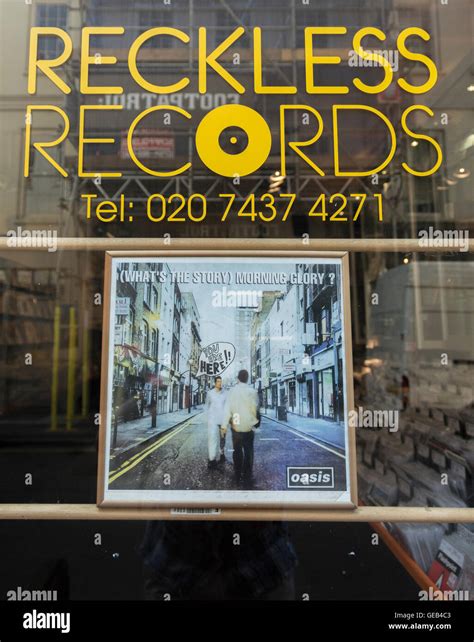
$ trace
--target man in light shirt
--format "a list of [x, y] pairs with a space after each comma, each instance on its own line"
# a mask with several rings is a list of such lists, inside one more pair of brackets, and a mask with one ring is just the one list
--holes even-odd
[[215, 387], [207, 393], [206, 400], [206, 406], [208, 426], [208, 447], [209, 459], [208, 466], [211, 470], [217, 467], [219, 455], [221, 462], [225, 461], [225, 456], [224, 452], [225, 444], [225, 431], [221, 430], [221, 426], [226, 424], [224, 415], [225, 411], [226, 393], [222, 388], [222, 378], [218, 375], [215, 379]]
[[[249, 489], [252, 485], [252, 477], [254, 446], [254, 429], [259, 426], [258, 409], [258, 392], [248, 385], [249, 374], [247, 370], [241, 370], [238, 374], [238, 382], [227, 396], [224, 416], [226, 424], [230, 422], [232, 428], [233, 454], [235, 481], [239, 486], [243, 483], [244, 488]], [[227, 426], [222, 426], [224, 432]]]

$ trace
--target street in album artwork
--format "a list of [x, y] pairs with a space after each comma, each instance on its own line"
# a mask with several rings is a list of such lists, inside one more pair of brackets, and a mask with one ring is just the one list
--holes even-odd
[[236, 258], [213, 257], [199, 258], [168, 255], [163, 257], [110, 257], [109, 326], [108, 352], [103, 355], [107, 365], [107, 384], [101, 454], [103, 474], [99, 483], [99, 504], [144, 504], [183, 507], [193, 506], [286, 505], [347, 507], [352, 504], [349, 472], [351, 460], [347, 420], [348, 343], [343, 260], [331, 257], [293, 258], [268, 257]]

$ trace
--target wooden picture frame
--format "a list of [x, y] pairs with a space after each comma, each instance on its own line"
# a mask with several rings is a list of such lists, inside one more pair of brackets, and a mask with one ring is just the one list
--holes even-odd
[[[101, 419], [99, 441], [99, 455], [97, 505], [102, 509], [122, 507], [166, 510], [178, 518], [186, 514], [194, 514], [198, 518], [214, 518], [223, 511], [260, 511], [262, 519], [279, 509], [285, 512], [330, 509], [353, 510], [357, 504], [355, 440], [355, 429], [349, 426], [348, 415], [353, 408], [352, 355], [348, 253], [339, 251], [317, 251], [305, 248], [301, 242], [290, 240], [282, 246], [282, 241], [265, 240], [257, 248], [254, 243], [250, 248], [242, 238], [241, 249], [223, 249], [216, 240], [215, 249], [197, 240], [179, 241], [179, 248], [164, 245], [161, 251], [108, 251], [105, 256], [104, 301], [101, 388]], [[198, 263], [205, 266], [211, 263], [243, 265], [248, 272], [259, 261], [273, 269], [287, 265], [336, 265], [340, 270], [334, 272], [337, 292], [336, 303], [341, 319], [339, 352], [336, 346], [333, 352], [342, 356], [343, 406], [342, 413], [344, 429], [344, 443], [343, 454], [346, 486], [341, 494], [324, 500], [320, 493], [327, 496], [326, 490], [303, 487], [281, 491], [266, 488], [222, 490], [218, 488], [201, 490], [181, 489], [154, 489], [150, 493], [141, 489], [121, 489], [117, 492], [109, 487], [111, 433], [112, 427], [112, 401], [114, 333], [116, 293], [114, 268], [119, 263], [157, 263], [183, 266], [181, 272], [192, 272]], [[154, 379], [155, 390], [151, 392], [152, 403], [156, 403], [162, 383], [160, 369]], [[324, 443], [306, 433], [299, 437], [304, 441]], [[132, 451], [132, 461], [149, 455]], [[326, 442], [326, 448], [341, 456], [341, 450], [329, 447]], [[320, 469], [325, 467], [305, 464], [304, 468]], [[205, 463], [201, 458], [196, 466], [200, 471]], [[193, 386], [187, 387], [192, 399], [187, 404], [192, 404]], [[226, 468], [230, 472], [232, 465], [230, 461]], [[205, 432], [201, 426], [202, 440]], [[314, 370], [310, 370], [314, 382]], [[333, 481], [337, 476], [333, 469]]]

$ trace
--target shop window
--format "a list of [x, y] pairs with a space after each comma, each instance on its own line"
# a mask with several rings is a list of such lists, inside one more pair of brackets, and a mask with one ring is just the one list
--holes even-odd
[[[223, 39], [239, 26], [235, 18], [235, 13], [224, 8], [223, 10], [219, 10], [216, 15], [216, 22], [215, 45], [219, 44]], [[250, 11], [246, 11], [235, 7], [240, 23], [248, 27], [252, 24], [252, 15]], [[239, 41], [239, 47], [249, 47], [250, 38], [243, 36]]]
[[152, 307], [153, 311], [157, 311], [159, 307], [159, 296], [157, 288], [153, 287], [152, 290]]
[[142, 345], [142, 349], [145, 354], [149, 354], [149, 344], [150, 336], [149, 325], [144, 319], [143, 321], [143, 330]]
[[158, 348], [158, 331], [154, 329], [153, 328], [151, 335], [151, 356], [155, 359], [157, 358]]
[[[171, 27], [175, 26], [173, 18], [173, 14], [172, 10], [148, 9], [138, 11], [139, 33], [142, 33], [156, 26], [165, 27]], [[156, 49], [171, 48], [178, 44], [176, 40], [167, 36], [157, 36], [150, 39], [142, 45], [145, 48], [152, 48]]]
[[146, 304], [147, 304], [149, 308], [151, 304], [151, 286], [150, 284], [145, 282], [144, 287], [144, 300]]
[[135, 325], [135, 310], [133, 305], [130, 305], [129, 320], [130, 326], [132, 329]]
[[[37, 4], [36, 22], [37, 26], [49, 26], [67, 29], [68, 7], [64, 4]], [[64, 44], [59, 38], [52, 36], [43, 36], [39, 38], [38, 49], [38, 58], [51, 59], [58, 57], [64, 49]]]
[[[18, 213], [19, 217], [23, 217], [27, 218], [33, 214], [43, 214], [47, 215], [59, 210], [64, 187], [62, 183], [62, 177], [58, 174], [47, 160], [39, 153], [32, 149], [30, 157], [30, 176], [26, 179], [23, 191], [23, 204]], [[48, 153], [54, 160], [60, 164], [62, 163], [62, 155], [59, 146], [55, 148], [50, 148]], [[37, 137], [52, 137], [55, 133], [50, 129], [40, 129], [37, 133]], [[21, 153], [23, 153], [23, 147], [21, 144]]]
[[326, 341], [329, 337], [330, 331], [330, 325], [329, 312], [328, 308], [324, 307], [321, 311], [320, 334], [320, 342]]
[[425, 341], [442, 341], [443, 337], [443, 333], [442, 316], [441, 312], [437, 311], [432, 311], [422, 314], [423, 337]]

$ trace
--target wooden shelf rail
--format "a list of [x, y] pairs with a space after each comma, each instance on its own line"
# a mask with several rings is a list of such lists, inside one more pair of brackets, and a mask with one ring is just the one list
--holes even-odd
[[[297, 509], [289, 510], [285, 509], [223, 508], [220, 514], [205, 515], [206, 519], [214, 520], [241, 521], [291, 521], [348, 522], [421, 522], [444, 523], [474, 523], [474, 508], [418, 507], [384, 507], [362, 506], [355, 509]], [[0, 520], [118, 520], [165, 520], [169, 519], [192, 520], [201, 519], [202, 515], [181, 513], [172, 515], [170, 508], [152, 508], [148, 507], [138, 508], [100, 508], [92, 504], [0, 504]]]
[[[306, 242], [298, 239], [271, 239], [271, 245], [267, 240], [254, 238], [226, 239], [199, 238], [194, 240], [200, 249], [196, 251], [196, 255], [205, 255], [206, 251], [215, 250], [238, 251], [240, 255], [251, 254], [258, 250], [264, 250], [271, 246], [272, 251], [292, 252], [299, 251], [335, 251], [372, 252], [400, 252], [405, 253], [418, 252], [435, 253], [452, 252], [458, 250], [458, 246], [431, 247], [427, 248], [420, 245], [420, 239], [368, 238], [364, 239], [344, 238], [326, 238], [310, 239]], [[178, 250], [193, 250], [193, 239], [183, 239], [172, 237], [167, 243], [163, 237], [149, 238], [82, 238], [62, 237], [56, 239], [58, 250], [123, 251], [141, 251]], [[5, 237], [0, 237], [0, 251], [48, 251], [47, 246], [27, 247], [31, 239], [15, 238], [16, 245], [12, 246], [7, 243], [12, 240]], [[474, 241], [469, 238], [469, 250], [473, 251]]]

